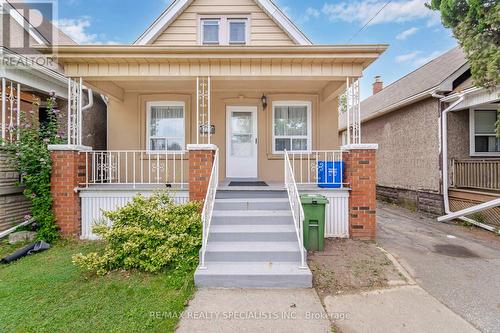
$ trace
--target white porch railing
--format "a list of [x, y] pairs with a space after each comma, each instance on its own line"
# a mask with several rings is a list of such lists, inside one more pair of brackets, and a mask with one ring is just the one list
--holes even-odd
[[300, 254], [301, 254], [301, 261], [300, 268], [306, 268], [304, 243], [303, 234], [304, 211], [301, 202], [291, 163], [289, 155], [287, 151], [285, 151], [284, 165], [285, 185], [287, 191], [290, 204], [296, 232], [298, 238]]
[[297, 185], [316, 185], [328, 187], [334, 187], [343, 188], [343, 175], [344, 171], [343, 156], [343, 152], [340, 150], [316, 150], [318, 151], [298, 152], [289, 152], [287, 153], [295, 180]]
[[167, 187], [186, 188], [188, 184], [186, 180], [188, 173], [187, 151], [140, 151], [93, 151], [85, 152], [85, 181], [82, 185], [87, 187], [93, 185], [101, 184], [112, 185], [130, 185], [134, 188], [138, 185], [145, 185], [162, 184]]
[[202, 221], [203, 225], [202, 238], [202, 243], [200, 263], [200, 268], [204, 269], [206, 268], [205, 261], [205, 256], [208, 240], [212, 217], [215, 201], [217, 189], [219, 181], [219, 152], [220, 151], [216, 150], [214, 159], [209, 183], [202, 213]]

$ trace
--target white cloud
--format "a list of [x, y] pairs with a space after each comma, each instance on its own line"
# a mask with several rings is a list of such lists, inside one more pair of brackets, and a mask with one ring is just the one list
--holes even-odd
[[434, 51], [429, 54], [423, 55], [422, 54], [423, 52], [419, 50], [415, 51], [414, 51], [396, 56], [395, 61], [399, 63], [412, 63], [410, 64], [416, 67], [419, 67], [427, 63], [435, 58], [439, 56], [444, 52], [442, 51]]
[[320, 15], [320, 11], [317, 9], [312, 7], [308, 7], [306, 10], [306, 15], [308, 15], [310, 17], [318, 18]]
[[91, 25], [91, 20], [89, 16], [85, 16], [75, 19], [70, 19], [64, 18], [53, 22], [56, 26], [76, 42], [79, 44], [120, 44], [120, 42], [107, 39], [106, 34], [93, 34], [88, 32], [88, 29]]
[[417, 57], [421, 52], [422, 51], [414, 51], [412, 52], [400, 55], [395, 57], [396, 62], [400, 63], [403, 62], [407, 62], [416, 59]]
[[97, 38], [97, 34], [92, 34], [87, 32], [87, 30], [90, 26], [90, 17], [82, 17], [77, 19], [68, 19], [64, 18], [56, 21], [53, 23], [76, 42], [79, 44], [90, 44], [95, 43]]
[[396, 39], [400, 40], [404, 40], [408, 38], [410, 36], [416, 33], [419, 29], [415, 27], [413, 27], [408, 29], [404, 31], [403, 31], [396, 36]]
[[310, 21], [311, 18], [317, 19], [320, 17], [321, 13], [318, 9], [312, 7], [308, 7], [304, 13], [299, 17], [297, 21], [300, 23], [304, 23]]
[[[436, 21], [435, 17], [440, 15], [424, 6], [428, 0], [401, 0], [389, 3], [370, 23], [371, 25], [375, 24], [396, 22], [401, 23], [421, 19], [428, 19], [428, 25]], [[354, 1], [345, 1], [333, 4], [325, 3], [321, 11], [332, 21], [337, 21], [356, 22], [360, 24], [364, 24], [374, 16], [386, 3], [386, 1], [380, 0], [358, 0]]]
[[442, 51], [434, 51], [426, 56], [420, 57], [416, 59], [413, 61], [414, 65], [419, 66], [421, 66], [425, 64], [430, 61], [439, 56], [444, 52]]

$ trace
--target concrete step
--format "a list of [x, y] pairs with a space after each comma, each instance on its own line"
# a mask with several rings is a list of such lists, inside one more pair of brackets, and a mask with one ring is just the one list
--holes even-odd
[[210, 227], [208, 242], [286, 242], [298, 241], [295, 229], [292, 224], [280, 225], [249, 225], [245, 224], [227, 225], [219, 225], [215, 224]]
[[228, 199], [251, 198], [288, 198], [287, 192], [285, 190], [269, 189], [263, 188], [262, 190], [258, 190], [250, 189], [246, 190], [242, 189], [234, 190], [218, 190], [216, 196], [217, 199]]
[[253, 262], [239, 263], [216, 262], [214, 263], [208, 263], [206, 269], [197, 269], [194, 276], [196, 286], [202, 288], [308, 288], [312, 287], [312, 276], [311, 272], [308, 268], [304, 269], [299, 269], [299, 262], [272, 262], [274, 263], [265, 262], [257, 263]]
[[241, 224], [250, 225], [293, 225], [293, 218], [290, 210], [278, 210], [274, 211], [268, 210], [214, 210], [212, 217], [212, 225], [243, 225]]
[[230, 199], [216, 199], [214, 210], [218, 210], [290, 210], [290, 206], [288, 198], [239, 198], [235, 199], [234, 198]]
[[209, 242], [205, 255], [205, 259], [207, 263], [218, 262], [300, 262], [300, 256], [299, 247], [297, 242]]

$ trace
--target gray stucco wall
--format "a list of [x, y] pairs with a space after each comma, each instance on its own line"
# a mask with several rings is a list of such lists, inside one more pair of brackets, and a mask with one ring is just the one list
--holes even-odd
[[433, 98], [429, 98], [362, 124], [362, 142], [367, 143], [376, 143], [380, 145], [377, 154], [377, 185], [385, 187], [396, 188], [433, 193], [440, 193], [439, 131], [439, 106], [437, 100]]
[[450, 112], [448, 114], [448, 132], [448, 155], [449, 159], [465, 159], [470, 158], [469, 129], [469, 110], [460, 110], [462, 111]]

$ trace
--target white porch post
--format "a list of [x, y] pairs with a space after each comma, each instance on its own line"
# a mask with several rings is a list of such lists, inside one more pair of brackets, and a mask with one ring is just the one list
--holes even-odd
[[6, 111], [7, 106], [6, 101], [6, 80], [3, 76], [2, 79], [2, 83], [1, 104], [1, 111], [2, 109], [1, 118], [1, 136], [2, 140], [5, 140], [6, 136], [6, 117], [7, 109]]
[[347, 77], [346, 82], [346, 90], [347, 112], [347, 144], [361, 144], [361, 120], [360, 105], [360, 101], [359, 78], [351, 78]]
[[196, 137], [196, 144], [211, 144], [211, 81], [211, 77], [197, 77], [196, 82], [196, 93], [197, 97], [196, 106], [196, 115], [197, 120]]
[[67, 112], [68, 122], [68, 142], [67, 140], [68, 145], [73, 145], [82, 146], [82, 101], [83, 81], [81, 77], [77, 81], [71, 78], [68, 78], [68, 108]]

